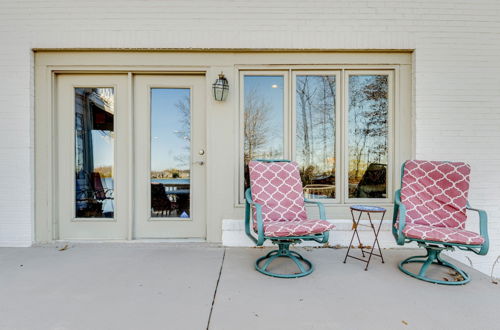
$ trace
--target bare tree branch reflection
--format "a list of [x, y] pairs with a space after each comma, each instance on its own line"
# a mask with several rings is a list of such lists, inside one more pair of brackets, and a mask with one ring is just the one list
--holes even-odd
[[[350, 186], [349, 193], [350, 197], [364, 197], [383, 198], [385, 194], [385, 178], [381, 174], [385, 175], [385, 170], [387, 162], [388, 144], [388, 77], [384, 75], [358, 76], [349, 76], [349, 180]], [[362, 188], [366, 190], [371, 190], [370, 194], [361, 192], [359, 185], [361, 181], [366, 185], [372, 185], [372, 188]], [[370, 174], [378, 179], [362, 178], [368, 175], [367, 171], [375, 172]], [[373, 188], [376, 184], [379, 188]]]

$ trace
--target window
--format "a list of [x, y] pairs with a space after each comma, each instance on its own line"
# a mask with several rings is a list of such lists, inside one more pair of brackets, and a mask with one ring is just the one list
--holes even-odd
[[388, 75], [372, 75], [354, 74], [348, 76], [348, 113], [347, 117], [348, 133], [348, 198], [387, 198], [388, 134], [388, 92]]
[[113, 166], [114, 162], [114, 140], [115, 136], [114, 127], [114, 88], [75, 88], [75, 173], [75, 217], [80, 218], [113, 218], [115, 202], [113, 194], [114, 184]]
[[248, 162], [253, 159], [282, 159], [287, 157], [284, 141], [285, 133], [285, 92], [285, 83], [286, 75], [280, 74], [269, 73], [269, 75], [260, 74], [254, 75], [249, 74], [244, 76], [243, 91], [244, 96], [243, 101], [243, 151], [244, 165], [244, 185], [245, 189], [249, 187], [248, 167], [247, 166]]
[[187, 88], [151, 88], [150, 92], [151, 122], [151, 151], [151, 168], [150, 173], [151, 195], [151, 218], [158, 218], [167, 217], [174, 218], [189, 219], [191, 213], [190, 209], [191, 181], [191, 157], [191, 90]]
[[243, 201], [243, 192], [249, 186], [247, 164], [252, 159], [292, 159], [298, 163], [306, 198], [323, 200], [328, 203], [388, 202], [391, 182], [392, 158], [391, 142], [394, 134], [392, 127], [393, 70], [357, 70], [349, 69], [310, 71], [288, 69], [281, 72], [253, 71], [241, 71], [241, 106], [242, 110], [241, 131], [242, 144], [240, 201]]
[[304, 74], [300, 73], [294, 76], [295, 109], [294, 113], [295, 139], [295, 159], [299, 165], [300, 173], [303, 182], [305, 196], [312, 199], [321, 198], [336, 198], [336, 182], [337, 164], [336, 157], [337, 153], [336, 148], [337, 117], [336, 119], [337, 74]]

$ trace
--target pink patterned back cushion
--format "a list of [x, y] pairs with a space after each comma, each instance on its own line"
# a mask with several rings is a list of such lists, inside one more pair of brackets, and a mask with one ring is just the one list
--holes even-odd
[[401, 192], [401, 200], [407, 210], [406, 221], [410, 223], [438, 227], [465, 229], [466, 207], [468, 196], [469, 187], [470, 165], [460, 162], [446, 162], [432, 161], [410, 160], [405, 163]]
[[249, 167], [250, 181], [252, 197], [253, 201], [262, 205], [262, 210], [263, 222], [272, 221], [286, 221], [307, 220], [307, 214], [304, 205], [304, 200], [302, 184], [299, 172], [297, 162], [267, 162], [249, 161]]

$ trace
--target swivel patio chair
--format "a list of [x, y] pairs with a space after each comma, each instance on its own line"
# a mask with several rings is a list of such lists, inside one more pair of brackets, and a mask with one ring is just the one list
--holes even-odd
[[[392, 232], [399, 246], [414, 241], [427, 250], [427, 256], [413, 256], [402, 261], [398, 266], [401, 271], [420, 280], [441, 284], [452, 285], [464, 284], [470, 281], [469, 275], [458, 267], [442, 259], [440, 253], [444, 250], [452, 250], [456, 248], [467, 251], [471, 251], [479, 255], [484, 255], [488, 252], [487, 215], [485, 211], [469, 207], [468, 200], [470, 166], [461, 162], [448, 162], [411, 160], [405, 162], [402, 167], [402, 181], [401, 190], [396, 190]], [[426, 272], [431, 264], [447, 267], [456, 272], [455, 277], [456, 281], [437, 280], [426, 276]], [[465, 230], [465, 225], [467, 218], [466, 210], [478, 212], [480, 223], [480, 234]], [[409, 263], [422, 263], [420, 270], [417, 274], [410, 271], [403, 266]]]
[[[314, 267], [311, 262], [294, 251], [290, 251], [290, 245], [299, 243], [303, 241], [315, 241], [319, 243], [328, 243], [329, 231], [335, 227], [327, 221], [323, 204], [319, 202], [305, 199], [297, 163], [286, 160], [257, 160], [249, 162], [250, 187], [245, 192], [246, 205], [245, 212], [245, 232], [258, 246], [262, 246], [265, 240], [269, 240], [274, 244], [278, 245], [278, 249], [272, 251], [265, 256], [258, 258], [255, 264], [256, 270], [266, 275], [283, 278], [294, 278], [308, 275], [313, 272]], [[273, 272], [268, 269], [271, 263], [278, 258], [290, 258], [298, 268], [298, 272], [290, 274]], [[318, 206], [320, 219], [308, 219], [304, 203], [312, 203]]]

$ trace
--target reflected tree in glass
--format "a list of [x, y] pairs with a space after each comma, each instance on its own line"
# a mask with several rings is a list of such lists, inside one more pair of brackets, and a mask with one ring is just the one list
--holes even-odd
[[114, 181], [113, 177], [114, 151], [114, 92], [113, 88], [75, 88], [75, 217], [80, 218], [114, 218], [114, 200], [113, 191]]
[[284, 154], [283, 152], [284, 98], [284, 80], [283, 76], [244, 76], [244, 132], [244, 174], [245, 180], [244, 189], [249, 188], [248, 166], [248, 162], [253, 159], [282, 159]]
[[321, 75], [301, 75], [296, 77], [296, 159], [298, 163], [306, 197], [311, 198], [335, 198], [335, 165], [336, 161], [335, 148], [335, 113], [336, 85], [335, 76]]
[[348, 117], [349, 163], [348, 173], [349, 177], [349, 198], [384, 198], [388, 195], [386, 186], [387, 176], [388, 142], [388, 75], [350, 75], [349, 80], [349, 108]]

